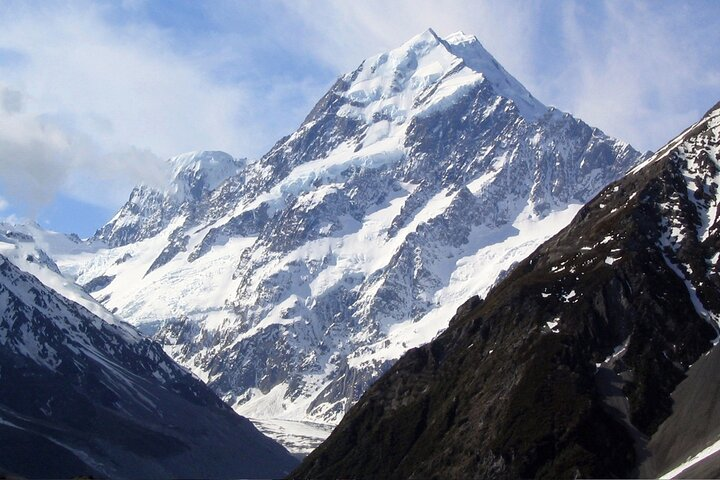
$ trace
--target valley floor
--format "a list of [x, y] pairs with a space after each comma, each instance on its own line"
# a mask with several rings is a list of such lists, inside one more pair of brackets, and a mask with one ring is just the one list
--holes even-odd
[[299, 458], [303, 458], [313, 450], [329, 436], [335, 425], [324, 424], [302, 421], [298, 421], [279, 419], [258, 419], [250, 418], [253, 424], [264, 434], [279, 442], [294, 455]]

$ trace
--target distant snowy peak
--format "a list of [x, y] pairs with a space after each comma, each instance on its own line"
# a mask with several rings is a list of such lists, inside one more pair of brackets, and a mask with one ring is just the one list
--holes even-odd
[[134, 188], [128, 201], [109, 222], [98, 230], [92, 239], [104, 241], [111, 246], [120, 246], [149, 238], [157, 234], [169, 225], [171, 221], [181, 215], [189, 215], [200, 200], [218, 187], [227, 179], [236, 175], [247, 166], [247, 159], [237, 159], [224, 152], [218, 151], [197, 151], [183, 154], [170, 158], [167, 162], [170, 173], [166, 186], [154, 187], [142, 184]]
[[189, 198], [199, 199], [203, 193], [214, 190], [226, 179], [237, 174], [240, 170], [246, 166], [246, 159], [237, 159], [224, 152], [218, 151], [196, 151], [182, 154], [169, 159], [168, 163], [172, 170], [172, 180], [166, 192], [178, 199], [183, 201]]
[[496, 94], [512, 101], [526, 120], [534, 121], [548, 109], [530, 94], [517, 80], [505, 70], [481, 44], [476, 37], [457, 32], [441, 39], [431, 28], [395, 49], [369, 58], [363, 62], [357, 70], [342, 77], [348, 86], [342, 96], [351, 102], [338, 113], [342, 116], [363, 117], [369, 124], [385, 119], [401, 124], [410, 116], [452, 104], [454, 100], [482, 82], [488, 82]]
[[[720, 324], [720, 104], [641, 166], [608, 186], [582, 208], [567, 227], [535, 249], [481, 298], [472, 297], [458, 309], [446, 330], [427, 345], [410, 350], [376, 381], [344, 418], [328, 440], [315, 450], [291, 478], [425, 478], [429, 477], [546, 478], [718, 478], [719, 467], [717, 419], [712, 415], [718, 401], [717, 380]], [[399, 451], [403, 454], [383, 462], [376, 461], [378, 451]], [[708, 457], [705, 465], [694, 462]]]
[[[49, 367], [59, 363], [59, 359], [49, 359], [41, 337], [54, 327], [67, 332], [69, 344], [90, 355], [102, 356], [98, 353], [97, 337], [90, 330], [96, 329], [100, 334], [115, 337], [122, 340], [129, 348], [135, 348], [141, 342], [151, 343], [142, 338], [129, 325], [119, 322], [109, 323], [94, 315], [87, 307], [91, 302], [77, 303], [59, 294], [57, 290], [49, 287], [35, 275], [21, 269], [16, 259], [12, 262], [3, 251], [0, 255], [0, 297], [2, 309], [0, 324], [7, 329], [6, 334], [0, 335], [0, 351], [10, 349], [27, 357], [39, 364], [43, 364]], [[18, 326], [26, 322], [36, 323], [32, 328], [26, 328], [19, 337], [16, 332], [23, 330]], [[46, 316], [53, 323], [39, 321], [39, 316]], [[96, 311], [101, 311], [102, 307], [97, 305]], [[49, 351], [57, 351], [56, 347]], [[36, 313], [32, 314], [34, 308]]]

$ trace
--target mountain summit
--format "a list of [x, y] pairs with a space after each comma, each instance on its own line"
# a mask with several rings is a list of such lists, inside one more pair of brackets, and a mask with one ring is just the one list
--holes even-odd
[[534, 120], [548, 109], [538, 101], [486, 51], [476, 37], [458, 32], [443, 39], [437, 36], [433, 30], [429, 29], [395, 49], [370, 58], [364, 61], [359, 69], [342, 79], [350, 85], [341, 96], [354, 102], [346, 111], [347, 116], [363, 118], [373, 123], [373, 115], [380, 113], [394, 120], [404, 118], [416, 111], [428, 114], [434, 109], [442, 108], [444, 103], [450, 103], [463, 92], [485, 82], [500, 96], [511, 101], [527, 120]]
[[172, 180], [171, 185], [172, 189], [167, 193], [182, 202], [191, 199], [196, 201], [200, 199], [204, 193], [214, 190], [226, 179], [237, 174], [245, 165], [245, 159], [236, 159], [224, 152], [216, 151], [197, 151], [179, 155], [167, 160], [172, 170]]
[[107, 308], [160, 339], [174, 358], [194, 371], [239, 412], [254, 419], [296, 451], [307, 451], [337, 422], [370, 384], [407, 350], [427, 342], [445, 328], [452, 312], [472, 294], [484, 295], [500, 276], [569, 222], [583, 203], [641, 159], [637, 151], [563, 112], [541, 105], [490, 56], [475, 38], [457, 33], [441, 39], [430, 29], [396, 49], [364, 60], [356, 70], [340, 77], [293, 133], [277, 142], [266, 155], [195, 196], [185, 196], [179, 204], [161, 192], [137, 188], [126, 205], [97, 235], [111, 246], [92, 255], [65, 255], [57, 265], [83, 285], [93, 285], [93, 293]]

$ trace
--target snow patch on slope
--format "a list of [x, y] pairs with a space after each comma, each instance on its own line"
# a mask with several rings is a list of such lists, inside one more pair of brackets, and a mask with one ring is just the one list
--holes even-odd
[[661, 479], [671, 479], [676, 478], [686, 470], [720, 451], [720, 438], [717, 441], [700, 452], [699, 452], [680, 465], [659, 477]]
[[348, 361], [351, 366], [361, 366], [375, 361], [392, 360], [397, 358], [409, 349], [422, 345], [442, 332], [458, 307], [473, 295], [485, 297], [503, 271], [510, 269], [514, 263], [521, 261], [543, 242], [569, 223], [583, 205], [572, 204], [543, 218], [538, 218], [529, 207], [522, 211], [512, 224], [495, 229], [481, 227], [474, 230], [470, 242], [465, 249], [469, 254], [450, 258], [446, 264], [439, 268], [449, 272], [447, 283], [435, 292], [432, 299], [435, 307], [418, 320], [409, 320], [390, 326], [386, 337], [380, 344], [366, 348], [349, 356]]

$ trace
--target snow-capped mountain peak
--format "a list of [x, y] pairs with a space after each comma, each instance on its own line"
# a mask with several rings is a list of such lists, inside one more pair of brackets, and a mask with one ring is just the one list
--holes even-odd
[[[291, 478], [461, 478], [717, 478], [720, 467], [717, 412], [720, 351], [717, 346], [720, 321], [720, 218], [718, 214], [720, 175], [720, 114], [717, 107], [663, 148], [648, 163], [611, 184], [584, 206], [570, 224], [524, 259], [482, 299], [472, 296], [456, 313], [445, 332], [425, 346], [408, 351], [350, 410], [327, 442], [314, 451]], [[382, 461], [377, 461], [377, 452], [401, 452]]]
[[371, 123], [388, 120], [392, 123], [401, 123], [414, 114], [426, 114], [451, 105], [461, 96], [482, 82], [489, 82], [496, 94], [512, 101], [528, 121], [535, 120], [548, 109], [537, 100], [511, 75], [506, 71], [482, 45], [476, 37], [457, 32], [442, 39], [430, 28], [395, 49], [369, 58], [355, 71], [342, 78], [348, 85], [342, 96], [351, 101], [338, 114], [355, 118], [362, 118]]
[[[40, 271], [28, 269], [28, 261], [11, 248], [15, 240], [22, 249], [33, 243], [33, 237], [21, 231], [14, 230], [0, 237], [0, 368], [2, 383], [0, 402], [0, 436], [3, 446], [0, 464], [0, 473], [15, 472], [26, 478], [67, 478], [91, 474], [106, 478], [282, 478], [296, 462], [284, 449], [260, 434], [247, 420], [237, 416], [201, 382], [171, 360], [158, 344], [140, 335], [124, 323], [110, 323], [92, 312], [105, 312], [101, 306], [79, 296], [73, 287], [59, 285], [57, 279], [46, 284], [50, 274], [34, 276]], [[80, 303], [63, 296], [68, 292]]]
[[414, 48], [418, 46], [427, 45], [436, 45], [440, 44], [442, 40], [432, 28], [427, 28], [426, 30], [412, 37], [399, 47], [395, 50], [406, 50]]
[[223, 151], [195, 151], [182, 154], [171, 158], [167, 161], [172, 171], [172, 179], [167, 192], [179, 199], [185, 200], [190, 196], [197, 199], [201, 196], [203, 192], [214, 190], [218, 185], [228, 178], [238, 173], [246, 164], [245, 159], [236, 159]]
[[71, 237], [60, 233], [47, 231], [35, 222], [29, 222], [18, 225], [0, 222], [0, 255], [10, 261], [17, 268], [30, 275], [34, 276], [48, 288], [53, 290], [63, 297], [81, 306], [108, 324], [116, 326], [128, 338], [138, 338], [136, 331], [120, 319], [110, 313], [98, 303], [83, 289], [63, 276], [54, 260], [46, 252], [50, 250], [55, 258], [61, 258], [63, 254], [75, 255], [80, 254], [91, 254], [100, 246], [78, 242]]
[[176, 218], [191, 215], [195, 205], [221, 185], [226, 180], [239, 174], [246, 167], [247, 159], [237, 159], [224, 152], [218, 151], [194, 151], [173, 157], [166, 161], [169, 172], [167, 184], [157, 187], [142, 184], [133, 189], [128, 201], [108, 223], [97, 231], [92, 240], [101, 240], [112, 246], [119, 246], [152, 237], [164, 229]]
[[[344, 77], [348, 85], [341, 96], [350, 101], [338, 115], [364, 119], [368, 123], [387, 121], [393, 123], [403, 123], [411, 113], [413, 109], [419, 107], [422, 93], [429, 93], [434, 85], [439, 85], [445, 78], [462, 69], [461, 60], [451, 53], [432, 30], [428, 30], [411, 39], [399, 47], [388, 52], [376, 55], [365, 60], [358, 69]], [[472, 81], [480, 81], [481, 77], [468, 71], [464, 73], [466, 83]]]
[[478, 38], [474, 35], [470, 34], [466, 34], [463, 30], [459, 30], [452, 33], [443, 38], [444, 41], [450, 44], [457, 45], [457, 44], [472, 43], [479, 42]]

